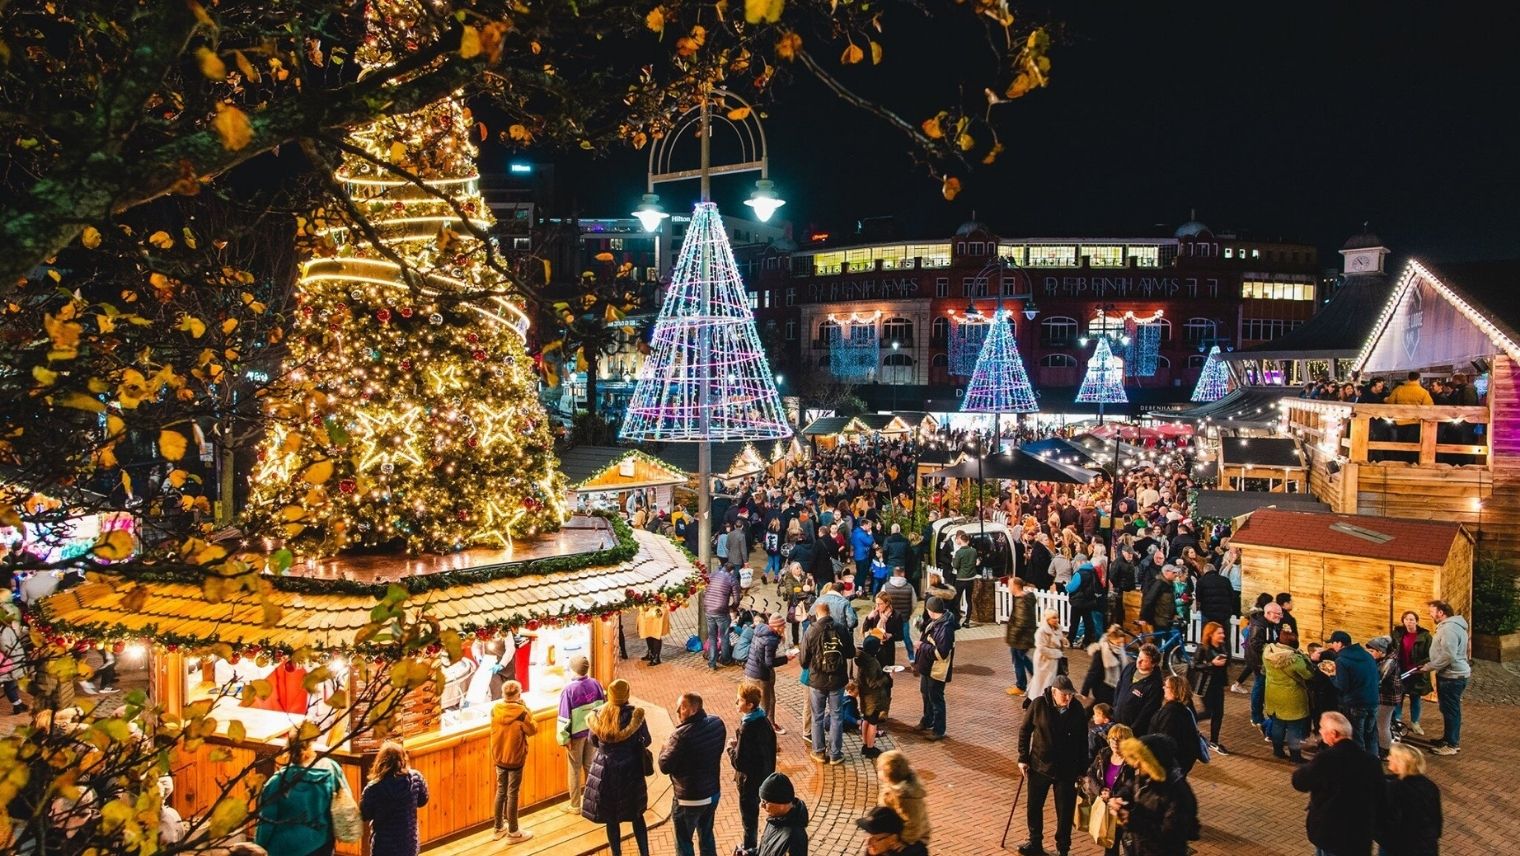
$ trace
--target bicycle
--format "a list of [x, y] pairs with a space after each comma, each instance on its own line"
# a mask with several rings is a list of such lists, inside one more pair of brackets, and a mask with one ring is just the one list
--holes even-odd
[[1171, 674], [1185, 677], [1196, 655], [1198, 644], [1186, 640], [1181, 628], [1175, 625], [1168, 630], [1133, 633], [1127, 630], [1122, 631], [1131, 640], [1125, 644], [1125, 649], [1132, 659], [1137, 658], [1141, 647], [1148, 643], [1155, 644], [1161, 654], [1161, 666]]

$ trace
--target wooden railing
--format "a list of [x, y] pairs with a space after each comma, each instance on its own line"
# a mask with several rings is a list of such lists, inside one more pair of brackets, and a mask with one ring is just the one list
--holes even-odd
[[[1419, 465], [1442, 463], [1489, 463], [1490, 413], [1486, 406], [1475, 407], [1359, 404], [1303, 399], [1283, 399], [1280, 405], [1286, 412], [1289, 430], [1301, 438], [1311, 451], [1349, 463], [1360, 464], [1387, 459], [1404, 459]], [[1471, 443], [1441, 442], [1440, 432], [1452, 425], [1466, 426]], [[1418, 425], [1418, 440], [1393, 439], [1409, 425]]]

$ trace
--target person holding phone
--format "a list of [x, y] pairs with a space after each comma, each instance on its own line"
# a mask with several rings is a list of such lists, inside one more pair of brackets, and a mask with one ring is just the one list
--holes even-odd
[[1221, 623], [1211, 621], [1205, 625], [1201, 634], [1201, 640], [1190, 674], [1194, 684], [1194, 691], [1200, 697], [1203, 709], [1203, 717], [1209, 720], [1209, 745], [1211, 752], [1224, 756], [1230, 754], [1219, 740], [1220, 729], [1223, 723], [1229, 664], [1227, 632]]

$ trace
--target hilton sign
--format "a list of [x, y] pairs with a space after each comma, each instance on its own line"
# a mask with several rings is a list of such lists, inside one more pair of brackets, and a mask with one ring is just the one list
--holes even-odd
[[1215, 278], [1140, 276], [1103, 276], [1080, 275], [1076, 276], [1043, 276], [1043, 291], [1046, 296], [1068, 298], [1141, 298], [1202, 297], [1219, 298], [1219, 280]]

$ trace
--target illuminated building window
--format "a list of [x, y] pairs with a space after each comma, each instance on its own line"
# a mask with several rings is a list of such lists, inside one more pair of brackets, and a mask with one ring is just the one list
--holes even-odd
[[1234, 256], [1234, 248], [1226, 247], [1223, 252], [1224, 258], [1228, 259], [1232, 259]]
[[1124, 246], [1082, 246], [1082, 253], [1088, 257], [1091, 266], [1097, 268], [1123, 267], [1125, 263]]
[[1138, 267], [1160, 267], [1160, 251], [1158, 247], [1151, 246], [1149, 247], [1129, 247], [1127, 251], [1129, 258], [1133, 260]]
[[1076, 359], [1069, 355], [1057, 353], [1047, 355], [1040, 360], [1040, 366], [1048, 368], [1074, 368], [1078, 365]]
[[998, 254], [1002, 257], [1016, 264], [1024, 265], [1026, 261], [1026, 248], [1024, 245], [1008, 244], [1001, 244], [998, 249]]
[[1297, 282], [1272, 282], [1256, 280], [1247, 280], [1242, 283], [1242, 298], [1254, 299], [1310, 301], [1315, 300], [1315, 287], [1313, 283]]
[[882, 337], [889, 343], [893, 341], [900, 342], [902, 347], [912, 347], [914, 331], [912, 320], [900, 318], [890, 318], [883, 322], [882, 331]]
[[1032, 246], [1028, 248], [1029, 257], [1028, 266], [1033, 267], [1074, 267], [1076, 263], [1076, 247], [1069, 245], [1063, 246]]

